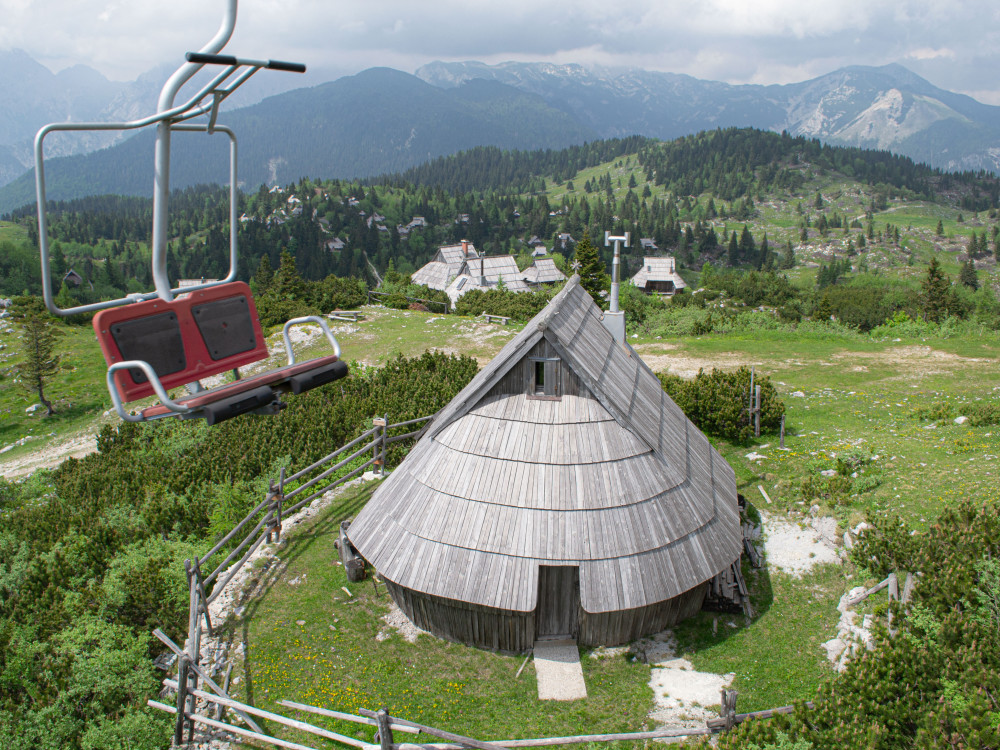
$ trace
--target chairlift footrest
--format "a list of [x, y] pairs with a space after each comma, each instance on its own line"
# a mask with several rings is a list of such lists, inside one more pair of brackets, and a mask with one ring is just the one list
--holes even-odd
[[268, 406], [278, 398], [269, 386], [262, 386], [252, 390], [234, 395], [205, 405], [201, 407], [206, 423], [211, 426], [234, 417]]

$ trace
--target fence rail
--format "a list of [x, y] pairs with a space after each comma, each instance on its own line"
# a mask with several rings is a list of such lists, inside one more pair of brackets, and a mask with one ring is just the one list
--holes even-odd
[[[218, 708], [237, 703], [227, 694], [228, 687], [219, 687], [200, 666], [203, 618], [209, 636], [214, 632], [208, 608], [221, 594], [261, 545], [275, 538], [280, 539], [282, 520], [322, 495], [372, 467], [385, 474], [388, 446], [419, 435], [420, 429], [389, 436], [391, 431], [427, 422], [432, 415], [389, 425], [387, 417], [376, 418], [372, 427], [345, 445], [287, 477], [282, 467], [276, 480], [271, 480], [265, 497], [204, 555], [184, 562], [190, 591], [187, 647], [183, 651], [158, 629], [154, 634], [178, 656], [178, 675], [176, 680], [166, 680], [164, 684], [177, 690], [177, 701], [171, 712], [176, 714], [175, 744], [182, 744], [185, 727], [191, 742], [196, 724], [219, 727], [229, 726], [196, 713], [196, 701], [209, 695], [198, 687], [203, 684], [213, 690]], [[250, 716], [256, 711], [240, 704], [233, 707], [254, 731], [249, 736], [273, 742], [273, 738], [265, 738]], [[201, 571], [242, 533], [243, 537], [206, 576]], [[345, 473], [339, 474], [369, 451], [372, 457]], [[291, 742], [286, 747], [302, 747]], [[163, 704], [155, 703], [156, 708], [166, 708]]]

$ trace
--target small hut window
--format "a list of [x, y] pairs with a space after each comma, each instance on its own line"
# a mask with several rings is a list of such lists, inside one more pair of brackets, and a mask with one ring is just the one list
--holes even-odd
[[531, 358], [530, 363], [528, 389], [528, 395], [534, 397], [560, 398], [561, 394], [560, 381], [561, 381], [560, 360], [556, 358]]

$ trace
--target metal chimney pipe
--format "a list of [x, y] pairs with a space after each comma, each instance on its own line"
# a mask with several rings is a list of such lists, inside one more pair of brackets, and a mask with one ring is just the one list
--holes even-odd
[[603, 316], [604, 325], [619, 343], [625, 343], [625, 325], [624, 314], [619, 307], [620, 271], [620, 248], [623, 241], [625, 247], [629, 247], [629, 233], [626, 232], [623, 236], [612, 236], [606, 230], [605, 235], [605, 247], [609, 246], [614, 241], [614, 248], [613, 270], [610, 299], [610, 308]]

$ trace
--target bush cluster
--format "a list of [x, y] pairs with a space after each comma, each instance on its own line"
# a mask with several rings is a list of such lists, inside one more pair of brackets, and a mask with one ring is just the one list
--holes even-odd
[[[742, 443], [747, 442], [754, 434], [754, 424], [751, 418], [751, 369], [745, 366], [730, 372], [713, 369], [709, 374], [701, 370], [693, 380], [686, 380], [676, 376], [662, 373], [658, 376], [665, 390], [697, 427], [708, 434]], [[769, 377], [757, 375], [754, 379], [754, 385], [761, 385], [761, 434], [778, 431], [785, 407]]]
[[[168, 421], [103, 428], [98, 438], [98, 452], [18, 484], [0, 482], [0, 748], [151, 748], [169, 745], [171, 719], [144, 706], [158, 689], [151, 658], [161, 650], [147, 634], [156, 626], [183, 642], [187, 617], [187, 586], [182, 561], [203, 553], [261, 499], [268, 479], [283, 465], [295, 469], [317, 460], [371, 427], [371, 416], [388, 414], [391, 423], [425, 416], [443, 407], [477, 372], [475, 359], [430, 353], [413, 359], [398, 358], [380, 369], [354, 366], [350, 377], [288, 400], [288, 407], [275, 417], [246, 416], [209, 428], [202, 423]], [[407, 445], [398, 443], [390, 447], [389, 462], [398, 461]]]
[[544, 308], [552, 298], [552, 291], [518, 292], [500, 289], [481, 290], [474, 289], [461, 296], [455, 306], [455, 312], [460, 315], [475, 316], [483, 313], [507, 317], [519, 322], [527, 322]]
[[720, 749], [765, 748], [778, 744], [781, 736], [813, 748], [870, 748], [875, 749], [1000, 748], [1000, 508], [993, 502], [977, 506], [969, 502], [946, 510], [925, 533], [908, 529], [898, 517], [883, 514], [873, 520], [873, 529], [863, 532], [851, 556], [877, 580], [891, 572], [913, 571], [918, 577], [909, 608], [893, 604], [895, 635], [881, 622], [874, 627], [875, 649], [861, 652], [849, 663], [846, 671], [820, 687], [811, 710], [797, 703], [794, 714], [765, 721], [746, 722], [719, 740]]

